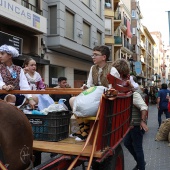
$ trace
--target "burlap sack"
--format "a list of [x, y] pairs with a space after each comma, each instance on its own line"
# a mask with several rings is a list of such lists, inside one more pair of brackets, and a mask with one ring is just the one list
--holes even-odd
[[162, 123], [156, 135], [156, 139], [154, 140], [159, 141], [167, 141], [168, 140], [168, 136], [170, 131], [170, 118], [168, 119], [167, 119], [163, 121], [162, 122]]

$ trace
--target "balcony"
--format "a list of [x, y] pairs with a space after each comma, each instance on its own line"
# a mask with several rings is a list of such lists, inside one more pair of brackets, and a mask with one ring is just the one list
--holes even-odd
[[120, 26], [121, 20], [121, 13], [119, 12], [115, 12], [114, 17], [114, 31]]
[[124, 16], [123, 19], [120, 26], [121, 26], [121, 29], [125, 34], [127, 30], [127, 20]]
[[145, 45], [142, 40], [140, 44], [142, 50], [145, 50]]
[[21, 3], [21, 5], [31, 10], [32, 11], [36, 12], [37, 14], [42, 15], [42, 10], [38, 9], [37, 7], [27, 2], [29, 1], [26, 0], [22, 0]]
[[120, 49], [123, 51], [129, 54], [130, 55], [134, 54], [133, 53], [133, 46], [126, 40], [124, 40], [124, 46]]
[[114, 10], [115, 12], [117, 8], [120, 1], [121, 0], [114, 0]]
[[120, 36], [114, 36], [114, 51], [115, 51], [119, 50], [122, 46], [122, 40]]

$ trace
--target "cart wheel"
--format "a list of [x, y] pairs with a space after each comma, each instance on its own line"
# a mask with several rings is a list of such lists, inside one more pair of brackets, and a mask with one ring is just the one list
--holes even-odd
[[121, 145], [120, 145], [116, 148], [115, 153], [115, 154], [108, 157], [101, 163], [94, 162], [92, 165], [92, 169], [95, 170], [124, 170], [124, 158], [123, 151]]

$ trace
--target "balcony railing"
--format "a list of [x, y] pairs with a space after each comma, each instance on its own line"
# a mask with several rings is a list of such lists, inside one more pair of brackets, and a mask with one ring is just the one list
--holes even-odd
[[133, 46], [126, 40], [124, 40], [124, 47], [125, 47], [131, 51], [133, 51]]
[[39, 9], [35, 6], [29, 3], [25, 0], [22, 0], [22, 4], [21, 2], [22, 6], [23, 6], [31, 10], [32, 11], [33, 11], [41, 15], [42, 15], [42, 10]]
[[126, 27], [127, 27], [127, 20], [124, 16], [124, 18], [123, 22]]
[[119, 45], [122, 44], [122, 40], [120, 36], [114, 36], [115, 44]]
[[114, 20], [121, 20], [121, 13], [117, 11], [116, 13], [115, 11]]

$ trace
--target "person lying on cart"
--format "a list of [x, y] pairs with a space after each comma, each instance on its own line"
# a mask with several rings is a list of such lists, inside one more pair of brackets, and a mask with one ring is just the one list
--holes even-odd
[[[89, 76], [87, 81], [87, 85], [83, 87], [86, 88], [88, 88], [94, 86], [103, 86], [107, 88], [109, 87], [109, 83], [107, 79], [107, 76], [109, 73], [114, 76], [118, 78], [122, 77], [123, 78], [128, 77], [127, 73], [128, 75], [130, 71], [129, 65], [126, 60], [122, 59], [116, 61], [114, 64], [106, 62], [109, 60], [110, 52], [109, 48], [106, 46], [97, 46], [95, 47], [94, 47], [92, 56], [91, 56], [95, 65], [92, 66], [90, 70]], [[90, 124], [89, 126], [89, 120], [83, 120], [83, 116], [81, 117], [76, 115], [76, 113], [74, 113], [74, 114], [79, 125], [80, 130], [77, 132], [70, 135], [70, 137], [74, 137], [76, 141], [82, 141], [86, 140], [87, 136], [88, 136]], [[73, 104], [75, 100], [75, 96], [70, 99], [70, 104], [73, 108]], [[100, 100], [100, 97], [97, 99]]]
[[[11, 46], [7, 45], [2, 45], [0, 48], [0, 62], [1, 60], [0, 69], [0, 89], [8, 91], [11, 90], [31, 90], [27, 80], [24, 73], [23, 69], [19, 66], [14, 65], [12, 59], [19, 56], [19, 54], [18, 50]], [[4, 100], [15, 106], [20, 107], [24, 104], [29, 104], [32, 109], [33, 109], [38, 102], [38, 98], [36, 97], [34, 97], [30, 94], [20, 95], [22, 94], [0, 94], [0, 99]]]

